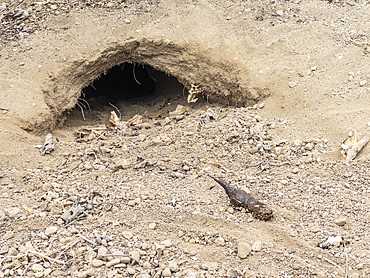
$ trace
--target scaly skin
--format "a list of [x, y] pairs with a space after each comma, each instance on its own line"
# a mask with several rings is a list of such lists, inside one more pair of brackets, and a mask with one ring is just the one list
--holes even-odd
[[208, 175], [212, 178], [223, 187], [230, 200], [230, 203], [235, 206], [244, 208], [251, 212], [254, 217], [261, 220], [266, 220], [264, 221], [270, 220], [273, 216], [272, 210], [268, 208], [265, 204], [260, 202], [250, 195], [243, 190], [231, 187], [228, 183], [223, 180], [210, 175]]

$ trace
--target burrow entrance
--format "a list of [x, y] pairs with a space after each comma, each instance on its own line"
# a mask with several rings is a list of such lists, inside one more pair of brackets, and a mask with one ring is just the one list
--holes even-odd
[[[114, 66], [96, 79], [90, 84], [81, 90], [81, 94], [75, 107], [67, 117], [64, 126], [76, 126], [90, 124], [105, 124], [109, 121], [110, 111], [119, 111], [121, 117], [127, 119], [137, 114], [152, 118], [163, 118], [176, 109], [177, 105], [190, 105], [187, 103], [188, 89], [174, 77], [163, 72], [155, 69], [149, 65], [125, 62], [121, 64]], [[197, 103], [191, 103], [192, 107], [201, 106], [208, 102], [205, 94], [199, 94]]]
[[[124, 119], [137, 114], [143, 115], [160, 112], [163, 117], [170, 111], [174, 111], [179, 104], [186, 105], [193, 107], [204, 105], [206, 101], [238, 106], [250, 105], [270, 94], [269, 90], [261, 86], [260, 81], [241, 63], [236, 59], [228, 60], [220, 53], [207, 48], [203, 49], [199, 44], [190, 44], [185, 41], [174, 43], [168, 40], [133, 39], [121, 42], [116, 41], [107, 43], [103, 50], [95, 51], [91, 50], [90, 54], [75, 59], [70, 62], [60, 66], [57, 71], [48, 73], [51, 79], [50, 86], [44, 89], [45, 101], [49, 108], [52, 119], [43, 121], [43, 127], [48, 120], [50, 129], [64, 125], [82, 125], [102, 123], [106, 123], [109, 118], [109, 112], [116, 106]], [[199, 86], [204, 91], [196, 103], [187, 104], [188, 91], [192, 84]]]

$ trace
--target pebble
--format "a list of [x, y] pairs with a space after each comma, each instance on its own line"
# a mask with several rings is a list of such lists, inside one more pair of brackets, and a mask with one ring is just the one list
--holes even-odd
[[58, 229], [58, 227], [56, 226], [50, 226], [45, 229], [45, 234], [46, 236], [50, 236], [56, 233]]
[[262, 247], [262, 242], [258, 240], [254, 242], [251, 248], [252, 250], [252, 251], [256, 252], [261, 251]]
[[13, 238], [14, 234], [14, 232], [12, 231], [8, 231], [4, 234], [3, 239], [3, 240], [7, 240]]
[[297, 83], [295, 82], [289, 82], [289, 87], [292, 88], [296, 87], [297, 85]]
[[168, 262], [168, 266], [172, 273], [173, 272], [177, 272], [179, 271], [179, 267], [177, 262], [174, 260]]
[[366, 80], [362, 80], [361, 82], [360, 80], [360, 85], [361, 87], [366, 85], [367, 81], [366, 83]]
[[120, 259], [118, 258], [114, 259], [113, 259], [106, 264], [107, 267], [110, 267], [116, 265], [120, 263]]
[[291, 267], [295, 270], [298, 270], [302, 267], [298, 264], [295, 264]]
[[336, 225], [340, 226], [344, 226], [346, 223], [346, 219], [342, 217], [340, 218], [339, 218], [334, 221]]
[[285, 15], [284, 14], [283, 10], [277, 10], [276, 13], [277, 15], [281, 16]]
[[316, 233], [320, 231], [321, 229], [319, 226], [315, 225], [311, 227], [310, 226], [310, 230], [312, 233]]
[[101, 260], [97, 259], [93, 259], [95, 260], [92, 260], [92, 266], [95, 267], [99, 267], [105, 264], [105, 262]]
[[130, 263], [131, 260], [130, 257], [122, 257], [121, 260], [121, 262], [126, 264]]
[[172, 275], [171, 271], [168, 267], [164, 269], [163, 268], [162, 275], [164, 277], [171, 277]]
[[10, 249], [9, 247], [8, 256], [17, 256], [18, 254], [18, 250], [16, 248], [12, 247]]
[[224, 246], [225, 245], [225, 241], [223, 237], [218, 237], [217, 239], [216, 237], [215, 244], [218, 246]]
[[127, 267], [127, 270], [128, 274], [133, 275], [137, 272], [136, 271], [135, 269], [131, 267]]
[[35, 272], [41, 272], [45, 269], [44, 268], [41, 264], [35, 264], [32, 266], [32, 270]]
[[251, 252], [251, 247], [248, 243], [244, 242], [239, 242], [238, 244], [237, 251], [238, 249], [237, 253], [238, 257], [242, 259], [246, 258]]
[[124, 231], [122, 234], [124, 238], [125, 237], [126, 239], [130, 239], [134, 236], [133, 235], [132, 233], [128, 231]]
[[134, 251], [129, 252], [130, 257], [134, 260], [137, 261], [141, 260], [140, 259], [140, 255], [138, 251], [134, 250]]
[[233, 214], [234, 213], [234, 209], [231, 207], [230, 206], [227, 210], [228, 213]]
[[12, 207], [6, 210], [9, 216], [10, 217], [14, 217], [18, 215], [21, 211], [21, 209], [17, 207]]
[[97, 259], [105, 259], [108, 252], [107, 248], [105, 247], [100, 247], [98, 250]]
[[149, 225], [149, 229], [154, 230], [156, 227], [156, 223], [150, 223]]
[[171, 247], [172, 245], [172, 243], [170, 239], [166, 240], [165, 240], [160, 243], [165, 246], [167, 248]]

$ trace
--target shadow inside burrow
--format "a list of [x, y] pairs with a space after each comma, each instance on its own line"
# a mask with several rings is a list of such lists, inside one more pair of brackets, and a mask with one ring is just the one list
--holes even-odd
[[[178, 104], [184, 105], [188, 105], [187, 100], [188, 90], [174, 77], [163, 72], [159, 71], [148, 65], [143, 65], [128, 63], [127, 62], [113, 67], [105, 74], [103, 74], [88, 86], [82, 89], [80, 97], [75, 107], [66, 118], [63, 127], [75, 127], [85, 125], [108, 124], [110, 116], [110, 111], [118, 111], [122, 120], [127, 120], [137, 114], [150, 118], [165, 118], [170, 111], [174, 111]], [[204, 104], [206, 100], [200, 97], [196, 106]]]

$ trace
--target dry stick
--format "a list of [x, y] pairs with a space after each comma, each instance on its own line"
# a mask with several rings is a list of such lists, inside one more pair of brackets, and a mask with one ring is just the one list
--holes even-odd
[[5, 111], [10, 111], [6, 108], [1, 108], [0, 106], [0, 110]]
[[98, 245], [96, 243], [86, 237], [79, 233], [77, 235], [86, 241], [94, 245]]
[[133, 69], [133, 76], [136, 82], [140, 85], [142, 84], [136, 79], [135, 72], [135, 65], [137, 64], [134, 64]]
[[60, 257], [63, 253], [74, 246], [81, 241], [79, 240], [77, 240], [77, 241], [71, 244], [70, 244], [56, 256], [56, 258]]
[[54, 262], [60, 264], [65, 264], [65, 262], [55, 259], [54, 259], [43, 254], [36, 251], [28, 251], [29, 253], [40, 257], [48, 260], [52, 262]]
[[337, 264], [330, 260], [324, 257], [323, 258], [324, 260], [339, 268], [340, 269], [342, 268]]
[[15, 22], [3, 30], [0, 31], [0, 35], [3, 34], [3, 33], [17, 24], [25, 20], [27, 17], [21, 19], [20, 20]]

